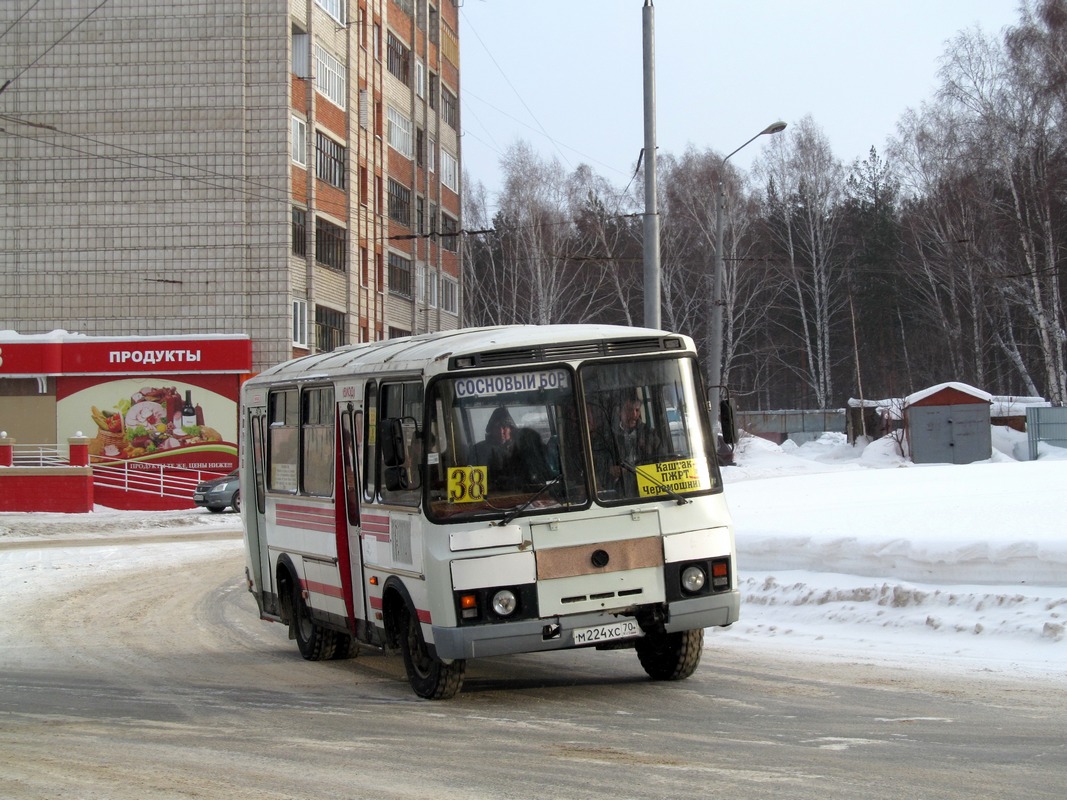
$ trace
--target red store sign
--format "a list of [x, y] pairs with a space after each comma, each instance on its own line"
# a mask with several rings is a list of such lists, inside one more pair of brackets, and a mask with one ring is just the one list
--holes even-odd
[[217, 373], [249, 373], [251, 366], [251, 340], [244, 336], [223, 337], [205, 339], [177, 337], [107, 339], [74, 337], [43, 341], [22, 341], [0, 340], [0, 376], [39, 375], [107, 375]]

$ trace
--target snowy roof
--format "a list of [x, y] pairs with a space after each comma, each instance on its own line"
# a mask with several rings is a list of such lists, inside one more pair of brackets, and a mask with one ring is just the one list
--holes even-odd
[[988, 402], [992, 400], [992, 395], [969, 385], [959, 382], [945, 382], [911, 394], [904, 398], [905, 405], [912, 405], [945, 389], [954, 389], [963, 393]]

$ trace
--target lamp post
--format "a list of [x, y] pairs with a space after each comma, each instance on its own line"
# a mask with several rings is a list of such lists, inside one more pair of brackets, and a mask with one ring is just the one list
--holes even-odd
[[725, 199], [724, 172], [727, 161], [738, 152], [760, 136], [781, 133], [786, 127], [786, 122], [778, 121], [768, 126], [724, 157], [720, 164], [718, 180], [718, 194], [716, 200], [716, 236], [712, 283], [712, 303], [710, 324], [711, 330], [710, 338], [709, 371], [711, 408], [717, 425], [720, 418], [723, 342], [723, 301], [724, 247], [723, 238]]

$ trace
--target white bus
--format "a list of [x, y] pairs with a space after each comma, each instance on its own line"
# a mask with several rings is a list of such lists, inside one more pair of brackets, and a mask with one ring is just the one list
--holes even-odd
[[690, 677], [700, 661], [704, 627], [732, 625], [739, 611], [734, 542], [693, 342], [686, 336], [656, 330], [609, 326], [505, 326], [451, 331], [350, 346], [284, 363], [248, 380], [242, 388], [241, 474], [248, 582], [263, 619], [286, 624], [304, 659], [348, 658], [362, 645], [401, 654], [414, 693], [430, 699], [451, 698], [461, 687], [467, 659], [579, 647], [634, 648], [642, 668], [655, 680]]

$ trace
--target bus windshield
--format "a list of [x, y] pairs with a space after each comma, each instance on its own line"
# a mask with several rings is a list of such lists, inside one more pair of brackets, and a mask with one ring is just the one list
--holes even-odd
[[576, 373], [562, 366], [440, 378], [430, 386], [427, 409], [429, 430], [426, 459], [427, 514], [433, 519], [450, 522], [480, 517], [504, 517], [586, 506], [593, 496], [601, 505], [676, 498], [716, 489], [718, 475], [709, 453], [706, 415], [700, 413], [691, 360], [672, 357], [632, 361], [588, 362]]

